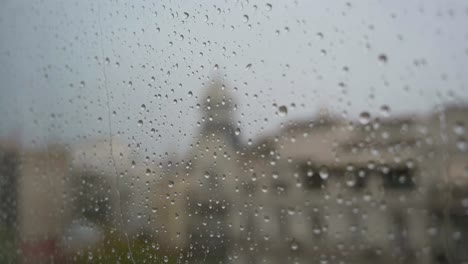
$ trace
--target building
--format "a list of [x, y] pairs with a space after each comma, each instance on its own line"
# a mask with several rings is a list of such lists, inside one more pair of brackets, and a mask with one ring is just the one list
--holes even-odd
[[[422, 116], [404, 116], [388, 118], [371, 118], [363, 122], [338, 118], [324, 109], [316, 116], [308, 120], [295, 120], [283, 126], [279, 131], [258, 140], [253, 144], [242, 144], [236, 135], [235, 120], [232, 113], [234, 102], [222, 80], [214, 80], [207, 87], [208, 92], [203, 101], [203, 125], [189, 152], [169, 176], [163, 179], [169, 184], [160, 184], [154, 203], [159, 212], [160, 220], [155, 224], [164, 230], [157, 236], [167, 247], [190, 253], [184, 258], [191, 263], [308, 263], [313, 262], [360, 263], [443, 263], [448, 258], [444, 241], [443, 222], [434, 220], [443, 208], [434, 198], [437, 192], [452, 198], [449, 204], [454, 203], [453, 218], [450, 222], [451, 229], [461, 230], [466, 223], [459, 223], [466, 213], [454, 204], [461, 199], [448, 187], [462, 179], [451, 176], [463, 174], [466, 182], [466, 145], [463, 140], [465, 133], [463, 126], [468, 112], [466, 108], [448, 107], [441, 112]], [[450, 252], [460, 252], [468, 243], [460, 238], [463, 244], [449, 244]], [[454, 253], [460, 262], [467, 259], [464, 253]], [[452, 127], [457, 136], [450, 134]], [[456, 231], [461, 238], [462, 231]]]

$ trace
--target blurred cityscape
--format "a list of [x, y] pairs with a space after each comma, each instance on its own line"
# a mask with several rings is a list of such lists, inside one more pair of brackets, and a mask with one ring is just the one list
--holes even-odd
[[[90, 139], [74, 145], [50, 144], [42, 149], [25, 149], [10, 141], [0, 141], [0, 263], [468, 263], [468, 150], [465, 125], [468, 120], [468, 105], [446, 105], [424, 115], [392, 116], [374, 118], [372, 113], [362, 113], [359, 120], [346, 120], [325, 109], [307, 119], [287, 121], [273, 133], [243, 143], [232, 111], [235, 103], [223, 81], [215, 79], [206, 87], [208, 92], [200, 103], [203, 115], [199, 133], [183, 156], [160, 159], [155, 155], [144, 157], [133, 155], [125, 143], [113, 137]], [[278, 114], [285, 114], [288, 110], [286, 106], [278, 106]]]

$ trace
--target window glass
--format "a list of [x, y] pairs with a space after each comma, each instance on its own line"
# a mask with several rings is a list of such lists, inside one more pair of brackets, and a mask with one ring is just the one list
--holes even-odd
[[0, 5], [0, 263], [468, 263], [468, 132], [468, 2], [459, 0], [363, 1], [246, 0], [230, 1], [103, 1], [5, 0]]

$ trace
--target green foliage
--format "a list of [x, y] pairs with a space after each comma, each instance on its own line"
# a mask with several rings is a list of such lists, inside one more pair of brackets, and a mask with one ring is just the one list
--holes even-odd
[[[134, 239], [127, 243], [126, 239], [112, 235], [106, 235], [106, 238], [98, 245], [89, 249], [67, 257], [69, 262], [74, 263], [132, 263], [131, 256], [136, 263], [150, 263], [173, 264], [177, 263], [177, 254], [173, 252], [169, 252], [157, 248], [153, 242], [149, 240], [139, 239]], [[132, 254], [130, 256], [129, 246]]]

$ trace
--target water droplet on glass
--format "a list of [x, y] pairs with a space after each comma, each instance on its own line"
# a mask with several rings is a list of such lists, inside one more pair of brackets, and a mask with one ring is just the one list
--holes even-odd
[[283, 105], [278, 108], [279, 112], [279, 115], [282, 116], [286, 116], [288, 114], [288, 110], [286, 106]]
[[243, 15], [243, 22], [246, 23], [249, 21], [249, 17], [247, 15]]
[[265, 7], [267, 11], [271, 11], [272, 9], [272, 5], [269, 3], [267, 3]]
[[291, 250], [296, 251], [300, 248], [299, 247], [298, 243], [294, 240], [290, 243], [290, 246]]
[[387, 105], [382, 105], [380, 109], [382, 114], [382, 116], [387, 117], [390, 115], [390, 107]]
[[138, 125], [141, 126], [143, 125], [143, 120], [138, 120]]
[[359, 122], [363, 125], [365, 125], [369, 123], [370, 121], [370, 114], [367, 112], [362, 112], [359, 117]]
[[459, 151], [463, 152], [467, 151], [468, 147], [468, 145], [465, 139], [459, 139], [456, 144], [456, 145], [459, 150]]
[[378, 60], [382, 63], [387, 63], [388, 60], [387, 55], [383, 54], [381, 54], [378, 56]]
[[329, 176], [329, 172], [327, 167], [321, 167], [319, 173], [321, 179], [326, 180]]
[[347, 186], [351, 187], [355, 186], [356, 182], [356, 178], [354, 173], [350, 172], [346, 172], [345, 175], [345, 181]]
[[465, 132], [465, 130], [464, 123], [460, 122], [456, 122], [456, 124], [454, 126], [453, 130], [455, 134], [460, 136], [464, 134]]

